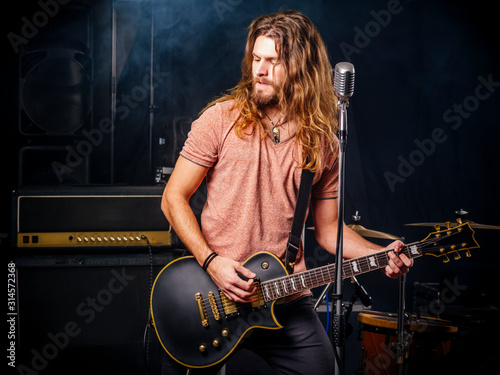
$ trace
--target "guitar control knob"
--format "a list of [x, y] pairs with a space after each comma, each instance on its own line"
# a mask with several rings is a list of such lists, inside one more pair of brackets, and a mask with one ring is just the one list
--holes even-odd
[[217, 346], [218, 348], [220, 344], [220, 340], [217, 338], [213, 340], [212, 345], [217, 348]]
[[208, 347], [204, 344], [201, 344], [199, 347], [199, 351], [201, 352], [205, 352], [207, 348]]

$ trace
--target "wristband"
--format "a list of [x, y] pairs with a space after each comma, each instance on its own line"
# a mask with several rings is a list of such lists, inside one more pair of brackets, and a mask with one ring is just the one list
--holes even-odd
[[206, 272], [207, 269], [212, 260], [218, 255], [217, 253], [213, 252], [206, 258], [203, 264], [202, 269]]

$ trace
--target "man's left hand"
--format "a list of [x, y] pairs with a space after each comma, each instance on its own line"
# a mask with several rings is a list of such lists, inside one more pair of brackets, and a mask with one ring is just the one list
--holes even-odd
[[387, 276], [394, 279], [408, 272], [409, 268], [413, 266], [413, 259], [408, 258], [405, 254], [400, 253], [403, 249], [404, 245], [402, 241], [397, 240], [392, 243], [386, 247], [386, 250], [395, 250], [388, 252], [389, 260], [389, 264], [385, 267], [384, 271]]

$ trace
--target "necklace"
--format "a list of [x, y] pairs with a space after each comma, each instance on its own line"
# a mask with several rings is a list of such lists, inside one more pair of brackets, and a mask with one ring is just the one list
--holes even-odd
[[273, 140], [275, 144], [279, 143], [280, 141], [280, 134], [279, 129], [278, 127], [286, 123], [288, 121], [286, 120], [280, 123], [274, 124], [274, 123], [270, 117], [269, 117], [266, 112], [266, 117], [268, 118], [272, 125], [272, 130]]

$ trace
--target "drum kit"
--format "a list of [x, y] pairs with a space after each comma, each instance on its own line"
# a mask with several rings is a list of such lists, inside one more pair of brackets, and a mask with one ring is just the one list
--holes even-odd
[[[448, 320], [408, 314], [405, 307], [405, 292], [406, 274], [399, 278], [399, 304], [397, 314], [366, 309], [358, 314], [358, 320], [362, 325], [362, 337], [361, 356], [359, 374], [416, 374], [425, 373], [450, 353], [452, 337], [458, 332], [458, 326]], [[475, 223], [466, 218], [468, 213], [462, 209], [456, 211], [456, 224], [452, 222], [433, 223], [427, 222], [405, 224], [406, 226], [439, 228], [440, 227], [451, 228], [466, 220], [472, 229], [500, 230], [500, 226]], [[361, 218], [356, 210], [352, 223], [347, 226], [363, 237], [394, 240], [404, 240], [403, 238], [387, 233], [365, 228], [360, 224]], [[355, 296], [362, 298], [366, 293], [355, 277], [352, 281], [356, 288]], [[349, 315], [353, 303], [352, 298], [345, 314]], [[321, 295], [315, 307], [319, 305], [324, 295]], [[365, 307], [371, 306], [362, 300]]]

